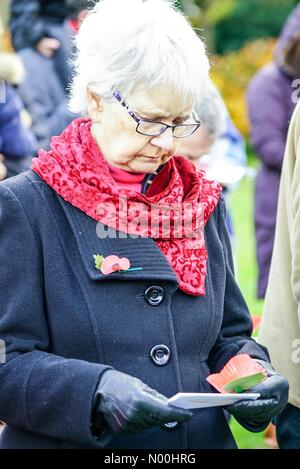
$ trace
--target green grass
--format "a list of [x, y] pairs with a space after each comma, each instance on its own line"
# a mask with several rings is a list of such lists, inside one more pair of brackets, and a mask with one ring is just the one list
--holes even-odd
[[235, 233], [234, 252], [236, 275], [238, 282], [248, 305], [251, 314], [261, 314], [262, 311], [263, 301], [256, 298], [257, 270], [255, 248], [254, 215], [253, 201], [254, 197], [253, 193], [254, 183], [253, 178], [245, 177], [237, 189], [230, 195], [229, 204], [234, 226]]
[[[237, 279], [251, 313], [260, 315], [262, 311], [263, 301], [256, 298], [257, 269], [255, 251], [254, 220], [253, 201], [254, 179], [246, 176], [237, 189], [230, 194], [229, 205], [231, 212], [235, 233], [234, 253], [236, 273]], [[231, 425], [231, 429], [237, 442], [239, 448], [245, 449], [269, 448], [264, 439], [264, 433], [253, 433], [249, 432], [242, 427], [232, 418]], [[257, 165], [257, 160], [252, 156], [250, 160], [251, 167], [255, 168]]]

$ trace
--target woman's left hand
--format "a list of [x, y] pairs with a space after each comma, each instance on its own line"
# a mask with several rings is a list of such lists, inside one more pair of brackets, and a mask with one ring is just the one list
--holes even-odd
[[241, 401], [227, 407], [226, 410], [235, 417], [238, 422], [250, 431], [257, 432], [263, 431], [274, 417], [280, 413], [288, 402], [288, 397], [289, 385], [287, 380], [274, 370], [270, 363], [257, 360], [266, 370], [268, 375], [267, 379], [258, 385], [250, 389], [248, 392], [261, 394], [257, 400], [247, 400]]

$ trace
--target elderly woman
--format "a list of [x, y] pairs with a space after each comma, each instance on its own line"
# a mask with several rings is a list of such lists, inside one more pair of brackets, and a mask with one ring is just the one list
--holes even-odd
[[264, 364], [270, 377], [255, 389], [262, 396], [256, 401], [245, 400], [228, 408], [248, 428], [259, 432], [286, 403], [288, 383], [270, 367], [266, 350], [251, 339], [251, 318], [235, 281], [219, 184], [205, 180], [202, 173], [183, 157], [175, 155], [179, 141], [196, 130], [200, 125], [193, 111], [194, 104], [205, 93], [209, 68], [203, 44], [182, 15], [168, 2], [161, 0], [102, 0], [84, 21], [78, 36], [77, 74], [72, 87], [71, 109], [88, 117], [74, 121], [59, 137], [53, 137], [51, 152], [41, 151], [31, 170], [0, 185], [1, 199], [0, 261], [1, 277], [0, 331], [6, 346], [6, 361], [0, 369], [0, 417], [6, 424], [1, 436], [1, 448], [234, 448], [235, 444], [221, 407], [191, 411], [170, 405], [167, 399], [178, 392], [214, 392], [206, 379], [209, 374], [220, 370], [232, 356], [245, 353]]

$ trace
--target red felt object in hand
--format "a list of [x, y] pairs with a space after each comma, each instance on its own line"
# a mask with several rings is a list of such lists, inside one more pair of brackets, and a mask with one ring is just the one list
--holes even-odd
[[[231, 388], [230, 383], [236, 383], [241, 387], [241, 383], [251, 382], [255, 381], [257, 375], [257, 382], [256, 382], [249, 387], [251, 387], [267, 378], [267, 373], [264, 368], [247, 354], [241, 354], [235, 356], [231, 359], [229, 361], [219, 373], [212, 374], [206, 378], [209, 383], [221, 393], [233, 392], [227, 390]], [[245, 390], [248, 388], [244, 386], [241, 390]], [[235, 390], [235, 385], [231, 387]]]

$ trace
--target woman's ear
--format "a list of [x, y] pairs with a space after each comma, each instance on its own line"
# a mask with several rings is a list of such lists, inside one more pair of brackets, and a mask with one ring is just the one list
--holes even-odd
[[88, 89], [87, 92], [88, 112], [88, 114], [90, 118], [93, 122], [100, 122], [101, 120], [102, 113], [103, 109], [103, 103], [102, 98], [94, 93]]

